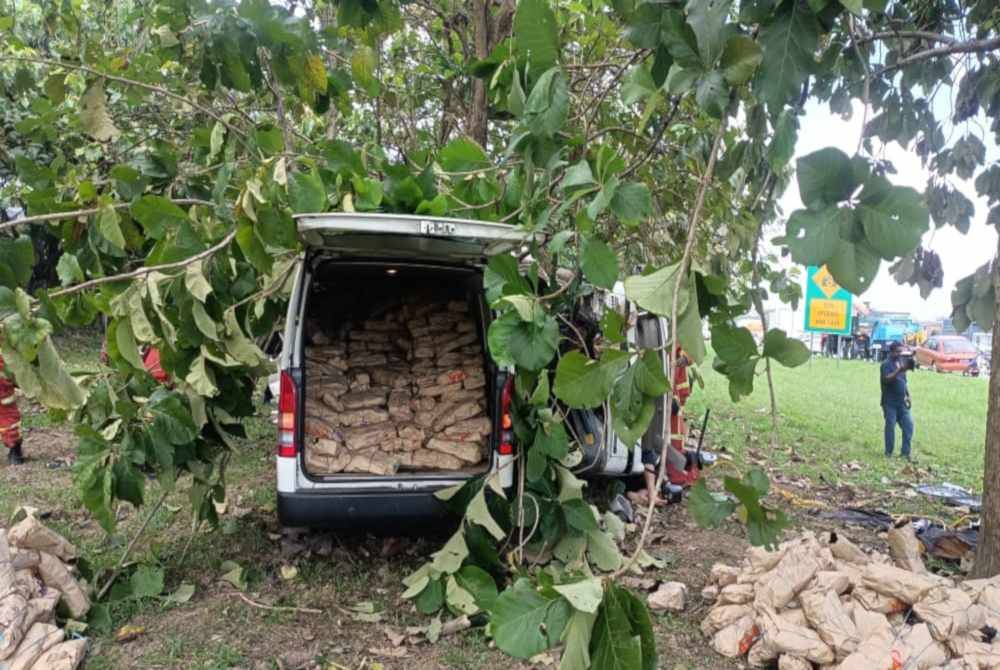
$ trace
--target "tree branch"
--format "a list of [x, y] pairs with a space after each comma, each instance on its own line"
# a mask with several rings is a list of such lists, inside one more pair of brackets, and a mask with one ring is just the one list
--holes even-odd
[[899, 68], [940, 56], [961, 53], [983, 53], [1000, 49], [1000, 37], [995, 38], [957, 42], [948, 46], [935, 48], [922, 51], [902, 59], [891, 65], [882, 68], [875, 74], [878, 76]]
[[235, 238], [237, 228], [235, 228], [215, 245], [195, 255], [183, 260], [154, 266], [143, 267], [128, 273], [106, 277], [97, 278], [50, 293], [48, 298], [56, 298], [81, 292], [102, 284], [132, 280], [152, 273], [182, 268], [212, 255], [225, 247]]
[[[100, 212], [102, 208], [90, 208], [63, 212], [56, 212], [20, 218], [0, 224], [0, 231], [19, 226], [67, 219], [94, 215]], [[215, 206], [215, 203], [199, 199], [182, 198], [170, 200], [176, 205], [194, 205]], [[119, 203], [110, 206], [115, 209], [125, 209], [131, 206], [131, 203]]]
[[919, 39], [940, 42], [948, 44], [955, 44], [959, 42], [955, 38], [947, 35], [925, 31], [913, 30], [915, 31], [890, 31], [874, 33], [860, 38], [857, 43], [862, 44], [878, 40], [891, 39]]
[[214, 111], [190, 99], [159, 86], [103, 72], [87, 66], [55, 60], [39, 58], [16, 56], [1, 56], [0, 61], [24, 62], [53, 67], [58, 67], [80, 71], [128, 86], [139, 88], [162, 95], [175, 101], [180, 102], [200, 111], [221, 123], [228, 129], [243, 138], [247, 134], [226, 121]]

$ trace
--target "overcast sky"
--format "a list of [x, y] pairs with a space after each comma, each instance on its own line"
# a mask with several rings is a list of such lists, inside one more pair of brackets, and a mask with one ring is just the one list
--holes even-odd
[[[944, 272], [943, 287], [933, 291], [926, 301], [922, 299], [916, 286], [898, 285], [888, 272], [891, 263], [883, 261], [875, 282], [860, 299], [880, 310], [909, 311], [917, 320], [932, 319], [948, 316], [951, 312], [950, 293], [956, 282], [992, 258], [997, 250], [997, 232], [985, 223], [988, 207], [985, 199], [977, 196], [972, 180], [963, 181], [952, 175], [952, 184], [974, 203], [975, 213], [969, 233], [965, 236], [952, 226], [935, 229], [932, 222], [929, 232], [923, 237], [923, 244], [940, 255]], [[802, 156], [828, 146], [836, 146], [849, 155], [855, 154], [862, 125], [862, 113], [858, 104], [851, 119], [846, 121], [829, 112], [827, 105], [809, 102], [802, 117], [795, 156]], [[925, 169], [916, 153], [907, 151], [894, 142], [883, 148], [885, 158], [892, 161], [898, 173], [887, 177], [895, 184], [913, 187], [923, 194], [925, 190], [929, 171]], [[1000, 159], [1000, 151], [994, 142], [992, 132], [971, 122], [945, 131], [949, 144], [971, 131], [986, 144], [986, 163]], [[803, 205], [794, 178], [779, 202], [786, 216]]]

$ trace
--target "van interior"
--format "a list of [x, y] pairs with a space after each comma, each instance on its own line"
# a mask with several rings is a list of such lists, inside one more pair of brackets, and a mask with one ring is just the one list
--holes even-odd
[[402, 262], [339, 260], [335, 258], [314, 258], [305, 311], [304, 335], [303, 468], [307, 476], [322, 480], [341, 478], [471, 476], [490, 469], [495, 437], [495, 386], [483, 339], [488, 316], [482, 298], [482, 274], [470, 268]]

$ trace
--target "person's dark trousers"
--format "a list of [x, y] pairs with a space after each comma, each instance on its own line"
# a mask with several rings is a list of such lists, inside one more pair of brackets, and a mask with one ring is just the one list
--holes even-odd
[[885, 456], [889, 457], [893, 455], [895, 444], [895, 430], [897, 423], [902, 431], [903, 438], [901, 450], [901, 456], [907, 459], [910, 455], [912, 438], [914, 431], [914, 426], [910, 410], [903, 405], [885, 404], [883, 408], [885, 423]]

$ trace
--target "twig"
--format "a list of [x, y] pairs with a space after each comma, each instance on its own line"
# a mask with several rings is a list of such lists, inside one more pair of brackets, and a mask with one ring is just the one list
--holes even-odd
[[[22, 225], [27, 225], [94, 215], [99, 213], [102, 208], [90, 208], [63, 212], [57, 212], [24, 217], [0, 224], [0, 231]], [[171, 199], [174, 204], [181, 205], [194, 205], [215, 206], [215, 203], [199, 199], [187, 198]], [[118, 203], [109, 206], [115, 209], [125, 209], [130, 207], [132, 203]]]
[[[692, 255], [697, 228], [706, 193], [713, 177], [718, 153], [725, 131], [726, 120], [724, 116], [715, 137], [705, 172], [702, 176], [694, 208], [688, 221], [688, 236], [675, 280], [672, 299], [670, 327], [672, 340], [677, 343], [677, 322], [679, 298], [682, 281], [686, 274]], [[639, 540], [632, 556], [615, 574], [616, 577], [629, 569], [636, 562], [646, 543], [655, 507], [666, 472], [666, 462], [667, 450], [671, 448], [671, 440], [665, 439], [661, 454], [661, 463], [654, 491], [650, 492], [647, 513]], [[668, 354], [667, 378], [672, 381], [676, 364], [677, 346], [672, 346]], [[673, 419], [673, 408], [670, 402], [668, 422]], [[673, 388], [668, 393], [673, 394]]]
[[131, 272], [112, 276], [93, 279], [74, 286], [69, 287], [48, 294], [48, 298], [55, 298], [73, 294], [92, 288], [98, 285], [135, 279], [151, 273], [182, 268], [212, 255], [226, 246], [235, 238], [236, 228], [215, 245], [195, 255], [183, 260], [154, 266], [143, 267]]
[[623, 180], [628, 178], [651, 157], [660, 141], [671, 123], [679, 107], [682, 96], [678, 96], [675, 100], [673, 107], [666, 118], [663, 122], [657, 134], [651, 142], [644, 155], [638, 158], [626, 169], [621, 178]]
[[158, 86], [135, 80], [106, 73], [87, 66], [56, 60], [18, 56], [2, 56], [0, 61], [26, 62], [53, 67], [58, 67], [76, 70], [84, 72], [129, 86], [139, 88], [162, 95], [173, 100], [187, 105], [204, 113], [222, 124], [228, 129], [242, 137], [246, 135], [242, 130], [235, 127], [214, 111], [195, 102], [188, 98]]
[[127, 546], [104, 586], [98, 591], [97, 600], [101, 600], [106, 594], [118, 577], [126, 561], [140, 538], [157, 512], [164, 503], [170, 491], [165, 489], [160, 497], [143, 522], [140, 527]]
[[870, 102], [870, 84], [872, 76], [868, 59], [863, 55], [857, 40], [853, 14], [849, 18], [849, 29], [852, 41], [855, 51], [865, 70], [865, 78], [863, 84], [863, 116], [858, 144], [855, 153], [860, 154], [866, 132]]
[[869, 35], [863, 36], [858, 40], [858, 43], [866, 43], [878, 40], [891, 39], [920, 39], [945, 43], [948, 44], [955, 44], [959, 42], [953, 37], [947, 35], [925, 31], [913, 30], [915, 31], [890, 31], [874, 33]]
[[324, 614], [323, 610], [316, 609], [285, 606], [272, 606], [263, 604], [252, 600], [243, 594], [237, 591], [224, 592], [227, 595], [234, 595], [238, 597], [247, 604], [255, 608], [270, 611], [281, 611], [301, 613], [312, 614]]
[[877, 72], [875, 76], [880, 76], [890, 71], [939, 56], [961, 53], [982, 53], [1000, 49], [1000, 37], [994, 38], [953, 43], [948, 46], [925, 50], [901, 59], [895, 63], [884, 67]]

